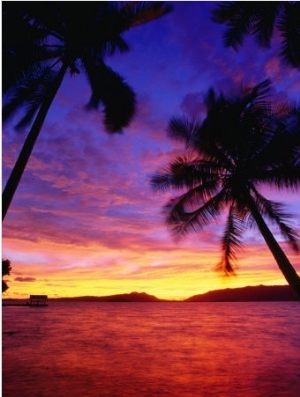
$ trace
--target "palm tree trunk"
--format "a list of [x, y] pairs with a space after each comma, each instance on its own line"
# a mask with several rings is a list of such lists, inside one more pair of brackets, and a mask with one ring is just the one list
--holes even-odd
[[62, 66], [51, 89], [41, 106], [35, 120], [25, 141], [21, 151], [4, 189], [2, 196], [2, 220], [3, 222], [7, 212], [25, 169], [35, 144], [43, 125], [45, 119], [59, 88], [60, 88], [62, 82], [68, 66], [66, 61]]
[[263, 237], [278, 265], [286, 280], [293, 290], [297, 298], [300, 300], [300, 278], [290, 262], [282, 249], [276, 240], [265, 222], [258, 209], [253, 199], [249, 197], [249, 207], [252, 215]]

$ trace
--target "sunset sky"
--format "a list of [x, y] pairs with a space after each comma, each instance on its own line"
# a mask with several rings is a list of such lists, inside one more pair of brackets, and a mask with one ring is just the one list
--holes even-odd
[[[108, 135], [104, 130], [101, 111], [87, 112], [83, 107], [89, 101], [90, 90], [84, 76], [67, 77], [49, 113], [24, 175], [2, 227], [2, 258], [11, 260], [12, 274], [7, 277], [9, 289], [2, 297], [27, 298], [29, 294], [46, 294], [50, 297], [93, 295], [109, 295], [137, 291], [152, 294], [160, 298], [181, 299], [210, 290], [262, 284], [287, 284], [257, 229], [250, 229], [244, 237], [244, 248], [240, 254], [237, 276], [228, 278], [213, 270], [220, 258], [220, 237], [223, 231], [222, 221], [176, 242], [165, 226], [162, 207], [170, 195], [153, 191], [149, 183], [151, 175], [164, 167], [173, 156], [184, 152], [184, 146], [168, 138], [166, 131], [170, 117], [184, 115], [194, 116], [203, 110], [203, 96], [211, 86], [227, 93], [243, 84], [256, 84], [269, 77], [273, 82], [273, 97], [282, 100], [299, 100], [299, 72], [282, 64], [278, 55], [279, 40], [276, 34], [270, 49], [260, 49], [250, 37], [238, 53], [223, 47], [222, 36], [225, 28], [210, 21], [210, 10], [214, 8], [216, 2], [173, 2], [174, 11], [160, 19], [133, 29], [124, 35], [131, 48], [131, 52], [107, 58], [107, 62], [116, 72], [120, 73], [134, 90], [137, 97], [137, 113], [131, 124], [122, 134]], [[13, 124], [4, 125], [2, 138], [3, 188], [27, 134], [14, 131]], [[265, 187], [264, 195], [285, 203], [288, 212], [292, 214], [292, 225], [300, 232], [300, 210], [299, 193], [277, 192]], [[275, 234], [296, 269], [300, 273], [300, 257], [288, 249], [280, 235]]]

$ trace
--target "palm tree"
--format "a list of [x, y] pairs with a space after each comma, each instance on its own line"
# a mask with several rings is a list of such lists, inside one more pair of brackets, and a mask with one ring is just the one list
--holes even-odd
[[7, 120], [21, 108], [26, 112], [15, 128], [22, 128], [31, 125], [30, 131], [5, 187], [2, 198], [2, 221], [4, 219], [41, 130], [48, 111], [68, 71], [72, 75], [82, 73], [86, 75], [92, 93], [87, 108], [95, 109], [102, 105], [104, 113], [104, 123], [108, 132], [118, 132], [129, 124], [135, 112], [135, 94], [122, 77], [105, 64], [105, 57], [119, 51], [128, 51], [129, 47], [122, 37], [123, 33], [129, 29], [153, 20], [167, 13], [172, 9], [162, 2], [53, 2], [4, 2], [3, 7], [3, 86], [4, 92], [3, 121]]
[[299, 138], [300, 110], [287, 105], [275, 106], [265, 99], [270, 87], [271, 81], [267, 80], [249, 89], [243, 89], [240, 96], [233, 98], [227, 97], [221, 93], [217, 95], [214, 90], [210, 89], [205, 101], [207, 114], [202, 123], [184, 118], [171, 118], [169, 128], [171, 136], [186, 143], [187, 154], [174, 159], [167, 169], [154, 175], [150, 181], [155, 188], [162, 190], [178, 189], [183, 193], [172, 199], [165, 205], [166, 221], [176, 235], [185, 235], [189, 232], [201, 230], [212, 222], [220, 217], [223, 211], [227, 211], [227, 219], [221, 243], [222, 251], [222, 258], [217, 268], [228, 274], [234, 273], [236, 264], [236, 254], [241, 245], [241, 237], [247, 225], [256, 224], [284, 276], [300, 299], [300, 279], [296, 272], [270, 230], [266, 220], [275, 223], [294, 250], [298, 250], [296, 234], [287, 223], [287, 216], [284, 212], [281, 204], [267, 199], [260, 191], [260, 186], [269, 185], [280, 189], [285, 188], [297, 189], [300, 184], [300, 151]]
[[276, 26], [281, 36], [281, 49], [280, 54], [283, 60], [288, 64], [296, 68], [300, 68], [300, 3], [293, 1], [270, 1], [272, 2], [263, 1], [251, 2], [231, 1], [229, 2], [222, 2], [212, 11], [212, 21], [226, 25], [226, 30], [224, 36], [224, 42], [226, 47], [232, 47], [236, 50], [239, 50], [243, 43], [246, 35], [254, 35], [259, 45], [263, 47], [269, 47], [272, 35]]

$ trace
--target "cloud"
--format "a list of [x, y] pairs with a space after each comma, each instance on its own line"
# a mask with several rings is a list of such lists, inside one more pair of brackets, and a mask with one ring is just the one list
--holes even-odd
[[30, 277], [17, 277], [13, 280], [15, 281], [24, 282], [35, 282], [36, 280], [36, 278]]
[[185, 95], [180, 105], [184, 113], [185, 113], [192, 118], [199, 118], [199, 115], [204, 111], [205, 113], [205, 107], [203, 103], [204, 101], [204, 95], [198, 92], [193, 92], [195, 93], [189, 93]]
[[[270, 75], [276, 84], [274, 91], [276, 97], [284, 99], [292, 92], [295, 97], [299, 96], [299, 83], [295, 73], [289, 69], [283, 70], [274, 51], [261, 49], [250, 40], [238, 53], [223, 47], [222, 38], [223, 27], [209, 21], [209, 10], [215, 5], [208, 2], [175, 2], [172, 14], [126, 33], [133, 51], [109, 58], [110, 65], [122, 75], [137, 94], [137, 112], [131, 124], [122, 135], [108, 135], [103, 126], [103, 115], [100, 110], [88, 112], [83, 108], [91, 94], [85, 76], [67, 77], [48, 115], [3, 226], [3, 249], [18, 272], [16, 293], [29, 282], [36, 281], [33, 288], [38, 289], [45, 275], [49, 276], [48, 286], [57, 286], [48, 292], [62, 294], [70, 288], [70, 294], [74, 294], [74, 286], [84, 285], [87, 290], [99, 280], [111, 290], [126, 289], [133, 278], [136, 286], [138, 281], [155, 280], [161, 291], [169, 286], [168, 277], [177, 277], [179, 288], [200, 288], [194, 285], [198, 267], [211, 269], [220, 257], [220, 238], [224, 224], [210, 225], [205, 231], [192, 235], [179, 242], [175, 242], [166, 228], [162, 207], [170, 197], [176, 196], [176, 192], [164, 193], [152, 190], [149, 183], [151, 175], [166, 166], [174, 156], [184, 152], [184, 144], [170, 139], [166, 132], [170, 116], [180, 116], [183, 112], [192, 117], [204, 111], [203, 96], [210, 87], [228, 93], [242, 82], [254, 85]], [[3, 180], [5, 181], [27, 134], [18, 134], [8, 125], [3, 132]], [[254, 233], [245, 235], [245, 246], [260, 248], [262, 244]], [[287, 194], [284, 198], [293, 214], [299, 212], [298, 199]], [[265, 247], [257, 259], [254, 250], [249, 257], [260, 263], [265, 254]], [[299, 226], [299, 216], [295, 216], [295, 221]]]

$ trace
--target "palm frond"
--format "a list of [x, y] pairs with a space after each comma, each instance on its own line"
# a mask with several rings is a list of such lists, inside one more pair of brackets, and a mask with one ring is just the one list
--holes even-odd
[[149, 22], [159, 18], [167, 14], [172, 11], [173, 7], [165, 2], [161, 1], [157, 1], [153, 2], [149, 1], [145, 2], [135, 1], [130, 2], [121, 2], [121, 10], [124, 17], [128, 22], [129, 27], [135, 27]]
[[300, 4], [297, 2], [286, 2], [284, 5], [284, 10], [278, 21], [277, 25], [281, 33], [282, 38], [281, 49], [281, 56], [285, 63], [293, 66], [297, 68], [300, 68], [300, 15]]
[[217, 136], [216, 129], [212, 128], [212, 124], [215, 119], [214, 115], [212, 115], [203, 121], [202, 125], [198, 122], [185, 117], [172, 117], [169, 122], [168, 132], [170, 137], [176, 140], [183, 141], [185, 144], [187, 149], [196, 151], [199, 157], [208, 162], [215, 162], [219, 164], [219, 167], [230, 169], [232, 165], [231, 161], [224, 150], [218, 145], [218, 142], [214, 142], [215, 132]]
[[223, 95], [216, 96], [214, 93], [214, 99], [210, 101], [208, 114], [203, 123], [197, 136], [195, 136], [195, 143], [194, 147], [198, 147], [210, 158], [214, 158], [222, 162], [224, 167], [230, 170], [242, 159], [243, 162], [252, 159], [261, 149], [272, 130], [274, 122], [273, 121], [270, 103], [265, 98], [270, 90], [271, 80], [266, 80], [250, 88], [242, 88], [240, 96], [226, 97]]
[[[164, 207], [164, 211], [167, 215], [166, 219], [167, 225], [169, 225], [174, 235], [184, 236], [191, 231], [195, 232], [201, 230], [218, 218], [224, 205], [224, 191], [221, 191], [201, 204], [201, 197], [206, 191], [206, 186], [200, 186], [180, 196], [175, 199], [171, 199]], [[198, 208], [190, 212], [190, 208], [195, 206], [196, 203]]]
[[201, 126], [195, 121], [191, 121], [186, 117], [171, 117], [168, 127], [168, 133], [171, 138], [181, 141], [185, 142], [187, 147], [189, 147], [191, 143], [192, 139], [193, 136], [198, 134]]
[[222, 251], [223, 255], [221, 261], [217, 265], [217, 270], [221, 270], [227, 275], [236, 273], [235, 272], [237, 253], [241, 247], [241, 238], [245, 228], [244, 224], [242, 219], [237, 216], [234, 205], [232, 204], [229, 211], [224, 232], [222, 239], [222, 245], [221, 243]]
[[298, 2], [292, 1], [276, 1], [268, 2], [264, 1], [248, 2], [222, 2], [212, 11], [212, 20], [217, 23], [225, 24], [226, 28], [223, 37], [225, 46], [233, 48], [238, 51], [243, 44], [246, 35], [253, 35], [258, 43], [260, 47], [269, 47], [275, 26], [277, 27], [281, 35], [281, 49], [280, 53], [281, 57], [285, 63], [299, 69], [300, 67], [300, 37], [299, 30], [300, 6]]
[[121, 53], [129, 52], [130, 48], [128, 44], [121, 36], [117, 35], [116, 35], [107, 40], [106, 40], [102, 43], [101, 44], [101, 49], [99, 45], [95, 47], [97, 48], [98, 47], [97, 55], [101, 54], [102, 58], [106, 55], [113, 55], [118, 51]]
[[286, 104], [282, 107], [278, 107], [273, 115], [273, 129], [269, 135], [268, 139], [262, 140], [260, 145], [260, 149], [253, 158], [254, 168], [253, 166], [252, 182], [266, 183], [279, 189], [285, 188], [297, 190], [300, 186], [300, 173], [299, 169], [300, 165], [300, 112], [298, 106], [289, 106]]
[[84, 59], [84, 66], [92, 91], [92, 95], [87, 108], [95, 109], [99, 107], [101, 102], [104, 106], [104, 123], [109, 133], [110, 132], [120, 132], [122, 128], [128, 126], [135, 112], [135, 95], [133, 91], [120, 75], [116, 73], [110, 68], [103, 63], [99, 63], [96, 65], [88, 59]]
[[206, 106], [207, 113], [209, 114], [212, 110], [216, 108], [216, 107], [224, 98], [217, 94], [215, 90], [213, 88], [209, 88], [204, 98], [204, 102]]
[[252, 181], [256, 181], [260, 183], [264, 183], [269, 185], [274, 186], [278, 189], [288, 189], [296, 191], [300, 188], [300, 158], [298, 155], [295, 160], [294, 164], [286, 164], [280, 165], [280, 164], [267, 168], [264, 170], [258, 170], [253, 174]]
[[220, 175], [222, 171], [218, 165], [213, 162], [204, 161], [199, 158], [195, 158], [188, 156], [177, 156], [163, 172], [154, 174], [151, 179], [151, 183], [154, 188], [162, 191], [166, 191], [169, 189], [192, 189], [202, 184], [207, 190], [207, 196], [209, 197], [215, 193], [218, 186]]
[[4, 105], [2, 111], [3, 122], [8, 121], [12, 116], [16, 110], [22, 107], [24, 111], [24, 116], [19, 121], [16, 126], [17, 129], [21, 129], [29, 125], [32, 121], [34, 116], [46, 97], [58, 73], [46, 67], [44, 69], [40, 68], [35, 68], [31, 75], [24, 79], [21, 85], [10, 91], [10, 95], [5, 98]]
[[277, 2], [259, 1], [261, 2], [252, 3], [253, 16], [254, 20], [253, 25], [253, 33], [258, 43], [262, 47], [269, 47], [270, 45], [271, 38], [273, 34], [276, 19], [278, 15], [281, 5], [279, 1]]
[[218, 2], [216, 7], [212, 10], [211, 17], [212, 21], [218, 23], [225, 23], [229, 20], [230, 20], [235, 16], [239, 9], [239, 5], [238, 2], [234, 1], [221, 1], [223, 2]]
[[222, 2], [213, 10], [212, 15], [212, 19], [214, 22], [226, 24], [227, 28], [223, 35], [224, 45], [227, 47], [233, 47], [236, 51], [239, 50], [243, 43], [246, 35], [251, 33], [253, 28], [253, 12], [252, 7], [250, 2], [246, 2], [241, 5], [240, 2], [228, 1], [226, 2]]
[[[117, 52], [123, 53], [129, 51], [130, 48], [128, 44], [122, 36], [123, 32], [129, 29], [129, 22], [122, 8], [118, 2], [103, 2], [101, 3], [96, 3], [95, 8], [90, 10], [91, 14], [90, 13], [89, 24], [92, 20], [92, 30], [89, 25], [83, 29], [85, 33], [81, 40], [84, 40], [88, 49], [89, 47], [89, 56], [92, 56], [91, 52], [93, 51], [95, 56], [94, 57], [95, 61], [104, 59], [106, 55], [112, 55]], [[79, 2], [78, 4], [84, 7], [84, 4]], [[76, 31], [76, 26], [74, 26], [74, 30]], [[83, 10], [81, 13], [86, 11]]]
[[45, 45], [47, 34], [43, 29], [38, 29], [27, 22], [22, 11], [22, 4], [8, 3], [3, 4], [2, 15], [2, 31], [3, 35], [2, 46], [2, 68], [3, 72], [2, 79], [2, 85], [3, 93], [5, 93], [14, 86], [19, 84], [19, 81], [29, 74], [35, 67], [39, 67], [44, 60], [51, 58], [50, 51]]
[[251, 190], [254, 194], [256, 204], [261, 214], [267, 217], [271, 221], [277, 225], [283, 237], [286, 238], [291, 247], [295, 252], [299, 252], [299, 238], [297, 234], [287, 222], [292, 216], [288, 214], [283, 211], [283, 205], [277, 202], [269, 200], [264, 197], [252, 186]]
[[272, 81], [270, 79], [266, 79], [252, 87], [244, 89], [242, 89], [244, 95], [244, 99], [246, 103], [250, 104], [255, 103], [259, 105], [260, 107], [264, 106], [268, 106], [268, 103], [264, 101], [260, 102], [265, 99], [266, 96], [270, 94], [270, 90], [272, 85]]
[[212, 20], [217, 23], [226, 24], [227, 28], [223, 36], [225, 46], [233, 48], [238, 51], [243, 44], [246, 35], [254, 35], [259, 45], [267, 48], [270, 44], [270, 40], [273, 33], [275, 22], [282, 6], [280, 2], [268, 2], [264, 1], [256, 2], [240, 2], [222, 2], [212, 11]]

